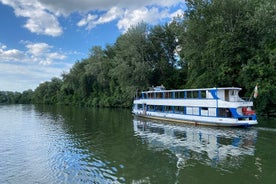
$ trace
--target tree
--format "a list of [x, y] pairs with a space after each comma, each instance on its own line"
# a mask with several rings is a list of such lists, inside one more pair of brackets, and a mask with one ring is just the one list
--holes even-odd
[[58, 78], [54, 77], [55, 78], [52, 78], [50, 82], [48, 81], [40, 84], [35, 90], [33, 96], [34, 103], [41, 104], [54, 104], [58, 103], [58, 95], [62, 85], [62, 80]]
[[[176, 17], [171, 23], [150, 27], [143, 22], [130, 28], [127, 32], [118, 37], [114, 45], [107, 45], [105, 49], [97, 46], [91, 49], [88, 58], [76, 62], [68, 73], [62, 75], [62, 80], [56, 79], [40, 84], [33, 94], [34, 103], [55, 103], [94, 106], [117, 107], [131, 107], [133, 97], [138, 89], [144, 90], [149, 87], [163, 84], [167, 89], [176, 88], [190, 88], [232, 86], [237, 86], [245, 89], [243, 93], [249, 97], [257, 82], [259, 86], [259, 96], [255, 101], [256, 107], [259, 113], [264, 113], [276, 107], [276, 80], [275, 69], [276, 51], [275, 6], [272, 0], [186, 0], [187, 8], [184, 15]], [[9, 101], [11, 97], [0, 93], [0, 101]]]
[[19, 101], [20, 104], [29, 104], [33, 102], [33, 94], [34, 94], [33, 90], [29, 89], [30, 90], [23, 91], [21, 95], [21, 97]]
[[196, 87], [231, 86], [239, 86], [245, 89], [245, 94], [249, 95], [256, 84], [259, 83], [260, 89], [260, 98], [255, 103], [258, 110], [263, 112], [275, 106], [275, 96], [270, 94], [275, 91], [275, 63], [275, 30], [276, 20], [275, 16], [276, 8], [272, 0], [264, 0], [258, 1], [252, 0], [248, 1], [242, 0], [214, 0], [210, 1], [200, 0], [187, 1], [187, 10], [182, 24], [184, 27], [184, 32], [181, 36], [183, 50], [181, 54], [188, 65], [188, 80], [187, 87]]

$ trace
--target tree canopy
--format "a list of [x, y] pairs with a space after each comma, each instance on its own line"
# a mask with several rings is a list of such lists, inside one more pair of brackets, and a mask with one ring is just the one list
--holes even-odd
[[134, 94], [138, 90], [143, 90], [149, 87], [163, 84], [167, 89], [234, 86], [243, 88], [243, 95], [250, 96], [257, 82], [259, 87], [259, 97], [255, 100], [256, 108], [261, 113], [268, 112], [276, 108], [276, 77], [275, 73], [276, 51], [276, 4], [271, 0], [186, 0], [186, 7], [184, 15], [177, 17], [171, 22], [151, 27], [143, 22], [130, 28], [127, 32], [119, 36], [113, 45], [108, 45], [104, 48], [97, 46], [91, 49], [88, 58], [76, 62], [68, 73], [62, 73], [61, 79], [55, 78], [38, 86], [32, 94], [32, 103], [55, 104], [67, 104], [91, 106], [116, 107], [131, 107]]

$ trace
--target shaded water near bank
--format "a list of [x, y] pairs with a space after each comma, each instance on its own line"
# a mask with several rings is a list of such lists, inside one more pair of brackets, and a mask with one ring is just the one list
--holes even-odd
[[0, 183], [167, 183], [274, 183], [276, 179], [276, 123], [276, 119], [262, 120], [257, 127], [245, 128], [224, 128], [193, 126], [167, 123], [134, 118], [129, 110], [113, 109], [96, 109], [67, 107], [20, 105], [5, 105], [0, 107]]

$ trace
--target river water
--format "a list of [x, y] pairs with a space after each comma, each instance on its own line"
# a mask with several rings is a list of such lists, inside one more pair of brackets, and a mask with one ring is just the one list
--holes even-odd
[[129, 110], [107, 109], [98, 109], [46, 106], [22, 105], [2, 105], [0, 111], [0, 184], [12, 183], [28, 184], [35, 183], [67, 183], [71, 184], [80, 183], [128, 183], [132, 184], [153, 183], [159, 184], [190, 183], [208, 183], [217, 184], [248, 183], [252, 184], [256, 183], [276, 183], [276, 119], [262, 120], [257, 127], [245, 128], [216, 128], [165, 123], [134, 118]]

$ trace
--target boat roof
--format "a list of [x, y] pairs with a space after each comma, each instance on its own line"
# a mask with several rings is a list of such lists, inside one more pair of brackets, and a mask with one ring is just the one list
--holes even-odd
[[218, 90], [238, 90], [238, 91], [242, 89], [243, 88], [235, 87], [214, 87], [212, 88], [203, 88], [187, 89], [174, 89], [168, 90], [164, 89], [144, 91], [141, 93], [147, 93], [162, 92], [175, 92], [190, 91], [203, 91]]

